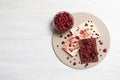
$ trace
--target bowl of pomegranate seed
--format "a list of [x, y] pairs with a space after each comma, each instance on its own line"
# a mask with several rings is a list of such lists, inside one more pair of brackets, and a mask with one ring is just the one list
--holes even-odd
[[62, 12], [59, 12], [54, 16], [53, 25], [56, 30], [60, 32], [64, 32], [67, 31], [73, 27], [74, 21], [73, 17], [70, 13], [65, 11], [60, 11]]

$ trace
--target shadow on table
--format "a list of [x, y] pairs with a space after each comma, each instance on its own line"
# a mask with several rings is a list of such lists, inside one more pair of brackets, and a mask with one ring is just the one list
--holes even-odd
[[50, 21], [49, 26], [49, 30], [51, 34], [55, 31], [53, 24], [53, 21]]

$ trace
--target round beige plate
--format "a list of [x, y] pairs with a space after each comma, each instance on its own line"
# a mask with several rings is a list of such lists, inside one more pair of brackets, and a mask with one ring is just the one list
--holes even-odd
[[[89, 63], [87, 67], [86, 64], [81, 64], [79, 53], [78, 53], [74, 56], [72, 57], [62, 49], [63, 45], [63, 41], [66, 42], [69, 37], [67, 37], [67, 35], [69, 32], [70, 31], [63, 33], [59, 33], [56, 31], [54, 31], [53, 36], [52, 42], [54, 51], [56, 55], [59, 59], [62, 62], [66, 65], [73, 68], [80, 69], [84, 69], [92, 67], [96, 65], [102, 61], [106, 55], [109, 49], [110, 43], [110, 38], [108, 30], [103, 22], [97, 17], [87, 13], [73, 13], [72, 16], [73, 14], [74, 22], [74, 27], [75, 27], [88, 20], [92, 20], [95, 24], [101, 35], [102, 36], [98, 38], [96, 42], [97, 44], [97, 50], [99, 54], [98, 57], [99, 60], [97, 61], [99, 62]], [[100, 45], [99, 41], [100, 39], [103, 43], [104, 44]], [[103, 52], [104, 49], [107, 49], [107, 52]]]

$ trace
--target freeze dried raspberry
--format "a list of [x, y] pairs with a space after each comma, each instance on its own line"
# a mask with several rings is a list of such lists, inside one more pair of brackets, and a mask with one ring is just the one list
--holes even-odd
[[73, 17], [70, 13], [63, 11], [61, 12], [59, 12], [59, 13], [55, 15], [53, 24], [54, 24], [55, 29], [57, 29], [59, 31], [66, 31], [70, 29], [70, 27], [71, 29], [74, 23]]
[[87, 62], [84, 67], [87, 67], [89, 64]]
[[67, 60], [69, 60], [69, 57], [67, 57]]
[[75, 36], [75, 37], [78, 41], [80, 39], [79, 36]]
[[103, 50], [104, 53], [108, 51], [107, 50], [106, 48], [104, 49]]
[[78, 63], [75, 62], [73, 62], [73, 66], [74, 66]]
[[64, 40], [63, 42], [62, 40], [61, 44], [65, 44]]
[[61, 34], [60, 37], [61, 38], [64, 36]]
[[67, 37], [70, 37], [71, 35], [72, 34], [67, 34]]

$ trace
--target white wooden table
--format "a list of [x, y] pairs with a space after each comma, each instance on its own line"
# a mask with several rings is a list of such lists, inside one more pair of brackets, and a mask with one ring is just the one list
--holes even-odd
[[[119, 36], [120, 32], [120, 7], [119, 0], [0, 0], [0, 80], [119, 80], [120, 78], [120, 48], [119, 50], [120, 38]], [[78, 70], [70, 68], [66, 66], [58, 60], [53, 51], [51, 43], [52, 34], [51, 23], [52, 20], [54, 15], [58, 12], [64, 10], [72, 13], [77, 12], [87, 12], [93, 14], [97, 16], [106, 24], [108, 29], [110, 32], [111, 40], [111, 44], [110, 49], [106, 58], [98, 65], [92, 68], [85, 70]]]

